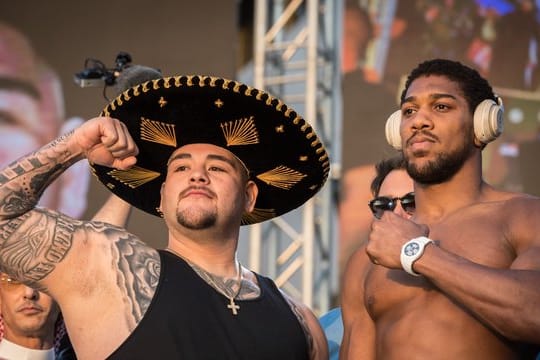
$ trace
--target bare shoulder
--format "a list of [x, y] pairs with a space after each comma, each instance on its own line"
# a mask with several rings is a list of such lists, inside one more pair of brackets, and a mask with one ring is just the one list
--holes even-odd
[[526, 226], [530, 228], [540, 228], [540, 222], [533, 220], [537, 219], [540, 214], [540, 198], [532, 195], [521, 193], [512, 193], [502, 192], [495, 203], [497, 206], [497, 211], [510, 226], [516, 230], [515, 228], [519, 226]]
[[101, 304], [111, 306], [116, 303], [125, 308], [119, 310], [126, 314], [124, 321], [134, 327], [147, 309], [156, 287], [160, 272], [159, 254], [135, 236], [122, 228], [99, 222], [92, 222], [76, 220], [51, 210], [37, 208], [20, 216], [0, 221], [0, 260], [3, 265], [3, 269], [31, 286], [51, 294], [69, 312], [72, 303], [77, 303], [76, 309], [83, 305], [98, 308]]
[[110, 292], [111, 297], [120, 303], [128, 306], [123, 310], [129, 313], [129, 323], [134, 327], [142, 317], [149, 306], [155, 292], [159, 280], [161, 265], [159, 253], [136, 236], [130, 233], [123, 228], [101, 222], [93, 221], [85, 223], [78, 233], [74, 234], [73, 251], [69, 260], [73, 265], [82, 264], [88, 266], [82, 273], [78, 287], [82, 286], [85, 297], [95, 293], [97, 300], [105, 292]]
[[494, 220], [498, 218], [504, 219], [504, 222], [510, 222], [516, 220], [525, 220], [528, 218], [527, 213], [531, 215], [536, 215], [540, 214], [540, 198], [535, 196], [523, 193], [504, 191], [491, 188], [485, 191], [480, 201], [472, 205], [460, 214], [468, 214], [470, 210], [473, 214], [478, 211], [480, 215], [490, 213]]
[[514, 252], [516, 257], [511, 268], [522, 269], [535, 269], [540, 270], [537, 260], [540, 256], [540, 198], [532, 195], [521, 193], [516, 193], [500, 192], [498, 201], [493, 202], [495, 203], [497, 214], [492, 217], [500, 222], [507, 240]]
[[365, 250], [365, 245], [356, 250], [350, 258], [347, 264], [343, 278], [341, 294], [341, 304], [343, 321], [346, 331], [350, 330], [353, 323], [367, 314], [363, 300], [365, 292], [364, 284], [369, 271], [373, 266]]
[[328, 351], [328, 346], [326, 338], [318, 320], [310, 309], [304, 304], [295, 300], [282, 291], [283, 296], [287, 301], [293, 312], [298, 319], [305, 333], [310, 351], [310, 359], [315, 360], [327, 360], [329, 356]]
[[347, 298], [352, 297], [354, 298], [354, 302], [357, 303], [357, 296], [362, 294], [358, 293], [363, 291], [363, 282], [372, 264], [366, 252], [366, 245], [365, 243], [352, 254], [347, 263], [344, 273], [342, 288], [343, 286], [342, 296], [343, 300], [347, 302]]

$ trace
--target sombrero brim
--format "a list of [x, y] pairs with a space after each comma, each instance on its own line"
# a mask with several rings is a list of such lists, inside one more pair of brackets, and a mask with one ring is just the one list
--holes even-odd
[[254, 211], [243, 216], [242, 224], [258, 223], [286, 213], [300, 206], [319, 191], [327, 179], [329, 171], [329, 160], [325, 149], [310, 125], [295, 112], [277, 99], [264, 92], [234, 81], [208, 76], [177, 76], [153, 80], [129, 89], [121, 94], [103, 110], [102, 115], [117, 118], [125, 124], [140, 149], [136, 166], [126, 171], [91, 164], [94, 174], [111, 191], [134, 206], [153, 215], [159, 216], [160, 188], [165, 179], [168, 159], [175, 150], [187, 144], [206, 143], [217, 145], [230, 151], [244, 163], [250, 172], [250, 176], [257, 184], [259, 192]]

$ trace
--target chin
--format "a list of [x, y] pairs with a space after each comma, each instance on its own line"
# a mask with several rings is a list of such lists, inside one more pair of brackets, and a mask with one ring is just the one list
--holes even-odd
[[177, 223], [182, 226], [194, 230], [200, 230], [209, 228], [215, 225], [217, 218], [216, 214], [210, 213], [201, 213], [195, 214], [191, 212], [181, 212], [177, 214]]

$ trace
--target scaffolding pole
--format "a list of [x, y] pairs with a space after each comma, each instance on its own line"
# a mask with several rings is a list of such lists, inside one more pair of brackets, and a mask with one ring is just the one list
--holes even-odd
[[251, 269], [273, 277], [280, 288], [309, 306], [319, 315], [327, 311], [331, 305], [331, 300], [338, 290], [337, 221], [337, 191], [341, 158], [341, 96], [340, 53], [343, 9], [342, 1], [330, 0], [255, 0], [254, 55], [254, 86], [264, 90], [281, 99], [300, 114], [313, 126], [330, 155], [331, 163], [331, 173], [326, 184], [317, 195], [300, 208], [290, 213], [264, 223], [250, 226], [249, 231], [249, 260]]

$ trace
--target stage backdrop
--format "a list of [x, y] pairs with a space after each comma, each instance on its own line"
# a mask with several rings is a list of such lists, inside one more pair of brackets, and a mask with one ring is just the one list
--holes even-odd
[[[134, 63], [160, 68], [165, 75], [186, 74], [205, 74], [234, 78], [237, 47], [237, 0], [178, 1], [174, 0], [162, 0], [154, 2], [139, 0], [127, 0], [80, 2], [68, 0], [54, 0], [43, 2], [21, 0], [15, 2], [1, 1], [0, 6], [0, 20], [13, 25], [29, 38], [35, 50], [61, 77], [66, 105], [67, 117], [78, 116], [87, 119], [98, 115], [107, 103], [102, 94], [102, 88], [80, 88], [73, 82], [73, 75], [83, 69], [85, 58], [95, 58], [112, 67], [119, 50], [131, 53]], [[165, 246], [167, 233], [160, 219], [136, 210], [128, 225], [128, 229], [155, 247]], [[84, 217], [89, 218], [100, 206], [109, 194], [105, 187], [92, 177], [88, 197], [88, 204]], [[108, 91], [111, 98], [114, 92]]]

